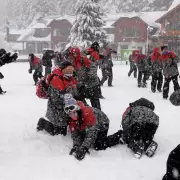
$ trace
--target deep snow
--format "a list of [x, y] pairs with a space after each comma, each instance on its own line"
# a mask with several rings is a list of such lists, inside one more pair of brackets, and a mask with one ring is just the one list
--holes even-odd
[[142, 89], [137, 88], [135, 79], [126, 76], [130, 66], [122, 65], [115, 61], [114, 72], [114, 87], [110, 88], [104, 85], [103, 90], [103, 95], [107, 98], [101, 101], [103, 110], [110, 118], [110, 124], [109, 135], [119, 129], [121, 122], [121, 116], [129, 103], [141, 97], [145, 97], [154, 102], [156, 107], [155, 111], [160, 117], [160, 126], [154, 139], [160, 144], [156, 154], [152, 159], [144, 156], [139, 160], [134, 158], [130, 150], [125, 146], [120, 145], [105, 151], [91, 151], [91, 156], [87, 155], [85, 159], [81, 162], [77, 161], [74, 157], [70, 156], [69, 152], [72, 145], [71, 140], [69, 136], [65, 137], [60, 136], [52, 137], [47, 134], [36, 132], [36, 125], [39, 118], [45, 115], [47, 100], [38, 99], [35, 95], [35, 86], [33, 86], [32, 75], [28, 74], [28, 63], [15, 63], [6, 65], [0, 69], [5, 77], [0, 83], [5, 91], [7, 89], [7, 94], [0, 97], [0, 176], [0, 180], [101, 180], [161, 180], [165, 171], [167, 158], [169, 153], [179, 142], [180, 133], [179, 128], [180, 120], [179, 107], [175, 107], [167, 100], [162, 100], [162, 94], [158, 93], [155, 94], [151, 93], [150, 88]]

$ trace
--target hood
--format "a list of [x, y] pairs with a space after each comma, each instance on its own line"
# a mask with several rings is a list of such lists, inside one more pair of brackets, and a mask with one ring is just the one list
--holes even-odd
[[52, 72], [52, 74], [58, 75], [63, 77], [64, 75], [62, 72], [60, 68], [55, 68]]

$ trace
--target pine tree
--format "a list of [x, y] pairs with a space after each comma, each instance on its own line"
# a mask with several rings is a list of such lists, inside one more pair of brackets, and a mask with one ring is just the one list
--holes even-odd
[[86, 48], [96, 41], [102, 46], [107, 43], [107, 37], [105, 32], [102, 28], [102, 25], [103, 27], [105, 23], [102, 19], [102, 15], [103, 15], [100, 11], [100, 6], [93, 0], [84, 0], [77, 10], [76, 19], [74, 23], [70, 32], [70, 37], [69, 35], [70, 43], [69, 42], [68, 46], [77, 46], [82, 48], [82, 49]]

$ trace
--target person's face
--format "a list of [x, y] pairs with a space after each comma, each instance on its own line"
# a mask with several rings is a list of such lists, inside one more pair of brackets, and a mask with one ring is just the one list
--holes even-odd
[[66, 75], [72, 76], [74, 71], [74, 67], [72, 66], [68, 66], [62, 70], [63, 74]]

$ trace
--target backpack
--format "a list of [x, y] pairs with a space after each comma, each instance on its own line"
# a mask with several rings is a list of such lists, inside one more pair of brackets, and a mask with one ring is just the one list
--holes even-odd
[[[41, 78], [39, 82], [37, 83], [36, 88], [36, 94], [39, 98], [44, 99], [48, 99], [49, 95], [48, 97], [48, 90], [50, 83], [54, 76], [58, 76], [59, 75], [53, 74], [48, 75], [51, 76], [47, 79], [49, 80], [47, 82], [45, 78]], [[59, 77], [62, 81], [63, 80], [62, 77], [59, 76]]]

